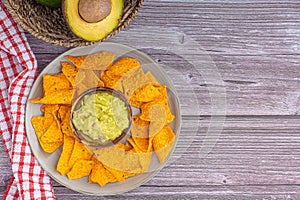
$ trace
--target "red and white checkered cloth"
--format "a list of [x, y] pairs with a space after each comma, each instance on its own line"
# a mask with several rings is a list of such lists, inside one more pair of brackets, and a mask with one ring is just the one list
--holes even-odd
[[55, 199], [51, 180], [41, 167], [34, 157], [29, 146], [26, 136], [24, 120], [25, 118], [25, 106], [30, 89], [37, 74], [37, 62], [28, 44], [22, 29], [16, 23], [6, 9], [0, 0], [0, 132], [4, 146], [8, 155], [12, 168], [13, 176], [2, 199]]

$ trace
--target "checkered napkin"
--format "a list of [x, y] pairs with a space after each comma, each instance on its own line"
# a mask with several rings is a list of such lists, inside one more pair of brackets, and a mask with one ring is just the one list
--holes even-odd
[[7, 187], [3, 199], [55, 199], [53, 192], [51, 180], [43, 170], [35, 159], [29, 146], [26, 136], [24, 121], [25, 115], [25, 106], [30, 89], [37, 74], [37, 63], [33, 54], [28, 44], [22, 29], [18, 26], [0, 0], [0, 132], [4, 146], [9, 158], [12, 168], [13, 176]]

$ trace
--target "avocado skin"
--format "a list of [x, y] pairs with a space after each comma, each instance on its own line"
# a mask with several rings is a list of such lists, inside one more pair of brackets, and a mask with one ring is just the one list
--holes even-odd
[[36, 0], [37, 3], [44, 5], [51, 8], [60, 8], [62, 3], [62, 0]]
[[121, 19], [123, 11], [123, 4], [124, 4], [123, 0], [111, 0], [112, 5], [112, 9], [109, 15], [102, 20], [98, 22], [94, 23], [87, 22], [83, 20], [79, 14], [78, 9], [78, 4], [79, 0], [62, 0], [62, 12], [66, 22], [70, 30], [77, 36], [87, 41], [97, 42], [102, 40], [108, 35], [117, 27], [119, 22]]

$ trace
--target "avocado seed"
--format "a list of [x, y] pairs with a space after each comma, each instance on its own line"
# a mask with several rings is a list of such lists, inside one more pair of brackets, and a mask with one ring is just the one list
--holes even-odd
[[81, 17], [81, 18], [87, 22], [92, 23], [94, 23], [98, 22], [102, 20], [110, 14], [111, 10], [111, 0], [79, 0], [78, 6], [78, 10]]

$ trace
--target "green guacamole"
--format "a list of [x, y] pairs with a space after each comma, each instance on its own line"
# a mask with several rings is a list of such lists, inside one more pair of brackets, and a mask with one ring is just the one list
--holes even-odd
[[104, 144], [111, 140], [115, 139], [122, 134], [122, 131], [127, 128], [128, 128], [129, 124], [128, 114], [128, 110], [125, 103], [120, 99], [107, 92], [103, 92], [99, 93], [95, 93], [88, 95], [84, 97], [79, 108], [73, 112], [73, 116], [72, 121], [77, 130], [81, 131], [84, 135], [88, 136], [92, 140]]

